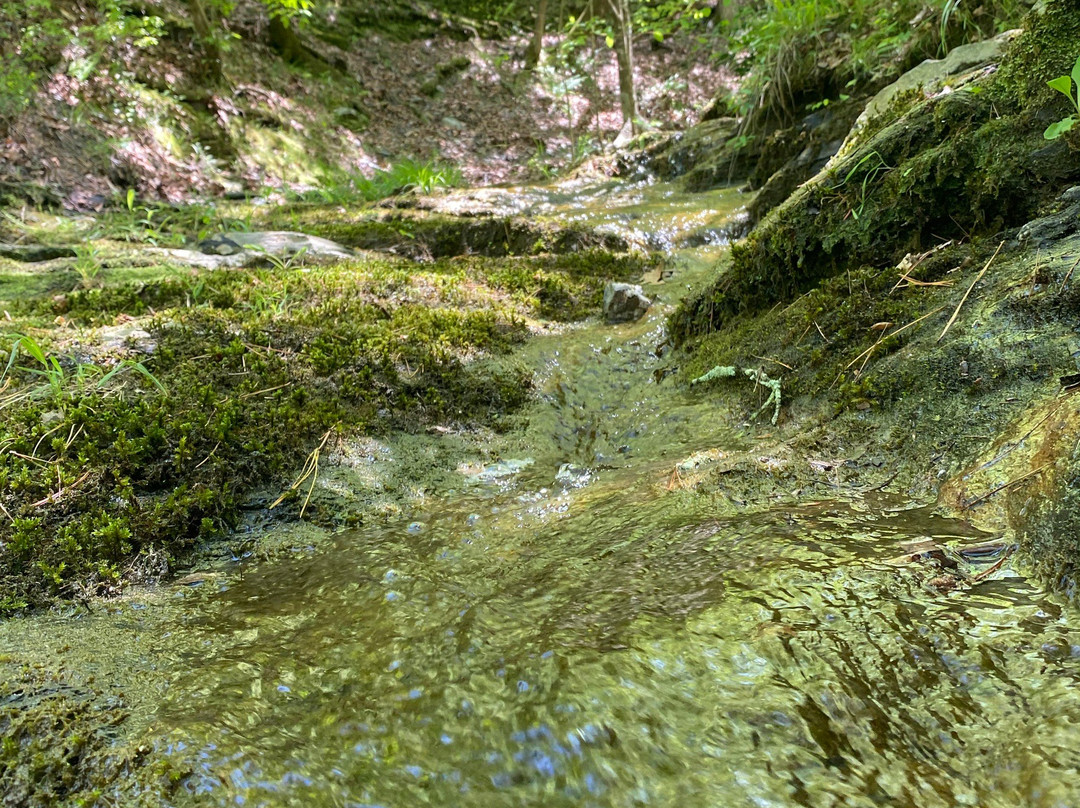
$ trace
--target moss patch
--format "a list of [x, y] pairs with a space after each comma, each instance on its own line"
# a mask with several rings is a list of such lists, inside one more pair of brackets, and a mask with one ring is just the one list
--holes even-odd
[[[326, 432], [350, 436], [420, 429], [442, 421], [497, 427], [529, 394], [530, 378], [515, 362], [493, 361], [527, 336], [529, 322], [538, 318], [575, 319], [597, 311], [604, 280], [637, 277], [650, 262], [642, 256], [586, 250], [568, 255], [547, 254], [498, 259], [470, 256], [419, 264], [399, 259], [368, 259], [327, 267], [272, 268], [199, 272], [163, 266], [130, 270], [144, 273], [136, 283], [105, 272], [95, 288], [71, 290], [70, 269], [56, 268], [66, 290], [58, 295], [48, 275], [0, 275], [0, 289], [17, 291], [0, 304], [11, 316], [6, 332], [29, 335], [58, 362], [46, 378], [24, 346], [9, 377], [0, 440], [0, 610], [11, 611], [61, 595], [87, 595], [109, 590], [140, 574], [160, 574], [201, 544], [227, 533], [235, 525], [247, 493], [268, 484], [284, 488]], [[104, 346], [103, 336], [124, 323], [148, 333], [138, 344]], [[166, 390], [164, 394], [130, 364], [139, 359]], [[102, 386], [100, 376], [123, 360], [129, 364]], [[15, 337], [0, 340], [0, 351], [11, 352]], [[557, 246], [566, 237], [552, 230], [544, 233]]]
[[521, 218], [505, 218], [488, 216], [460, 217], [427, 213], [419, 210], [371, 208], [345, 213], [337, 206], [298, 204], [277, 208], [258, 218], [261, 227], [297, 230], [333, 240], [352, 248], [390, 252], [418, 260], [428, 260], [456, 256], [479, 255], [494, 257], [569, 253], [588, 250], [626, 251], [627, 245], [623, 239], [612, 234], [601, 234], [587, 228], [556, 227]]

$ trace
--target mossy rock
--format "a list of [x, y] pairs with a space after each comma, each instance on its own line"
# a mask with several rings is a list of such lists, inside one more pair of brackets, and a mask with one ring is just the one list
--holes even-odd
[[[862, 147], [797, 190], [757, 226], [745, 241], [734, 246], [732, 268], [702, 293], [688, 299], [672, 319], [672, 332], [679, 342], [721, 327], [739, 312], [753, 312], [796, 298], [826, 279], [863, 264], [883, 268], [896, 264], [908, 252], [918, 252], [943, 241], [993, 234], [1028, 221], [1066, 185], [1080, 180], [1080, 142], [1063, 140], [1047, 146], [1038, 109], [1027, 105], [1017, 89], [1015, 61], [1011, 67], [959, 91], [927, 99], [869, 139]], [[1080, 36], [1080, 14], [1065, 15], [1074, 27], [1064, 31], [1054, 25], [1048, 35], [1043, 16], [1016, 43], [1023, 53], [1031, 50], [1033, 39]], [[1043, 66], [1051, 79], [1060, 62], [1052, 60], [1053, 68]]]

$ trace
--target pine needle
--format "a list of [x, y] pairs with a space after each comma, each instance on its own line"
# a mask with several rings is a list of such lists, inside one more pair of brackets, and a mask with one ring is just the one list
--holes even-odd
[[310, 501], [317, 478], [320, 454], [334, 430], [332, 428], [325, 433], [320, 443], [308, 456], [301, 474], [294, 482], [269, 508], [271, 510], [281, 504], [291, 492], [296, 491], [310, 476], [311, 482], [306, 496], [300, 511], [301, 520]]
[[936, 341], [939, 343], [949, 330], [957, 318], [961, 309], [971, 292], [977, 284], [983, 277], [989, 267], [997, 257], [1006, 242], [1002, 241], [998, 248], [990, 259], [984, 266], [964, 295], [954, 311], [950, 319]]

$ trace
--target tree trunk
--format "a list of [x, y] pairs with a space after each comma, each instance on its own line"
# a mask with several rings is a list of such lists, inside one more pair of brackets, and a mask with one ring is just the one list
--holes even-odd
[[543, 47], [543, 38], [545, 30], [548, 0], [537, 0], [536, 20], [534, 34], [525, 56], [525, 70], [533, 70], [539, 62]]
[[605, 0], [605, 6], [614, 30], [614, 43], [618, 64], [620, 104], [625, 126], [628, 121], [635, 135], [639, 130], [638, 123], [639, 118], [633, 71], [632, 23], [629, 0]]
[[219, 84], [223, 78], [221, 55], [212, 27], [201, 0], [189, 0], [189, 8], [191, 12], [192, 24], [206, 57], [204, 68], [206, 77], [214, 84]]
[[296, 63], [306, 63], [307, 52], [288, 19], [272, 14], [270, 18], [269, 31], [269, 38], [272, 46], [286, 61]]

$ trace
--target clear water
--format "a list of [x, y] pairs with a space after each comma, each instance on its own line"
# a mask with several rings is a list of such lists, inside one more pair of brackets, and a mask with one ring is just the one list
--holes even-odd
[[[986, 539], [965, 525], [879, 494], [731, 517], [715, 497], [668, 487], [674, 465], [698, 450], [748, 448], [753, 440], [714, 415], [707, 398], [654, 380], [664, 312], [722, 246], [720, 225], [739, 203], [733, 191], [687, 198], [665, 187], [609, 188], [584, 192], [505, 191], [508, 202], [537, 214], [665, 233], [673, 245], [696, 233], [712, 245], [682, 252], [675, 276], [647, 289], [662, 301], [645, 321], [625, 326], [590, 325], [525, 347], [541, 389], [526, 430], [493, 473], [437, 491], [409, 518], [340, 535], [316, 553], [261, 564], [223, 580], [125, 602], [85, 619], [11, 622], [0, 629], [0, 650], [79, 648], [79, 664], [104, 679], [126, 680], [142, 705], [140, 733], [164, 757], [193, 773], [167, 804], [201, 806], [726, 806], [1074, 806], [1080, 804], [1080, 620], [1075, 610], [1007, 562], [977, 583], [945, 593], [928, 586], [924, 566], [890, 563], [910, 540], [965, 545]], [[974, 576], [999, 559], [992, 556], [966, 568]]]

